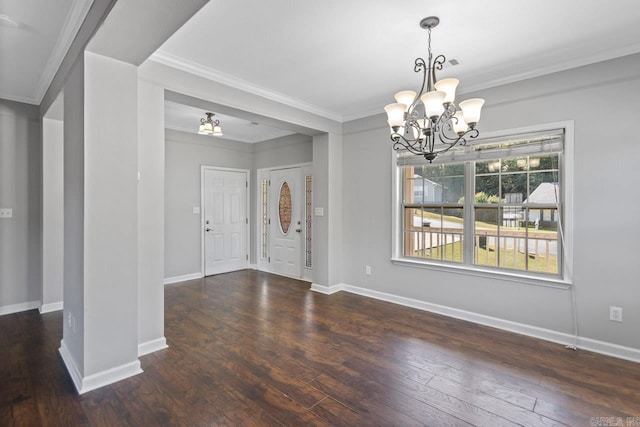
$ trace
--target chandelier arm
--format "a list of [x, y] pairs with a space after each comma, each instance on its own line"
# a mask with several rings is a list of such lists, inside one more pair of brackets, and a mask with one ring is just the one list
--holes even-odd
[[421, 87], [414, 100], [410, 107], [408, 108], [407, 112], [410, 114], [418, 103], [422, 94], [424, 90], [427, 79], [428, 68], [423, 58], [419, 57], [415, 59], [414, 68], [414, 72], [418, 73], [421, 72], [423, 73], [423, 78]]
[[442, 132], [438, 135], [441, 143], [447, 145], [453, 146], [457, 144], [463, 138], [460, 136], [456, 135], [456, 137], [450, 137], [443, 132]]
[[[413, 140], [414, 141], [408, 140], [401, 135], [396, 133], [391, 135], [391, 139], [394, 143], [393, 146], [394, 150], [405, 149], [413, 154], [420, 155], [424, 154], [421, 143], [421, 139]], [[418, 148], [415, 147], [418, 146]]]

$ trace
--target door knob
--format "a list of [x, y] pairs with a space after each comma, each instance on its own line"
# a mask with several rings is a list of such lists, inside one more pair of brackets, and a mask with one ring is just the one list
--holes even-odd
[[295, 230], [297, 233], [301, 233], [302, 230], [299, 228]]
[[205, 231], [208, 232], [212, 230], [211, 228], [206, 228]]

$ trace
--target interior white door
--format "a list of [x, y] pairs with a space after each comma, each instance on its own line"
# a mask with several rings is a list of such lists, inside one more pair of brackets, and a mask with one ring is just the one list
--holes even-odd
[[302, 261], [301, 244], [303, 227], [302, 222], [303, 218], [301, 214], [302, 190], [301, 168], [292, 168], [291, 169], [273, 170], [270, 174], [270, 202], [271, 207], [270, 222], [270, 272], [294, 278], [302, 278]]
[[248, 178], [246, 172], [209, 169], [203, 169], [204, 209], [204, 260], [206, 276], [247, 268], [247, 234], [248, 230], [247, 209], [247, 186]]

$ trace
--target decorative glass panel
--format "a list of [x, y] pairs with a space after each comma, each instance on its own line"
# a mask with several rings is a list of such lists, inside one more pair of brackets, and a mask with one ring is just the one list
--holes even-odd
[[283, 234], [287, 234], [289, 230], [291, 223], [292, 203], [291, 196], [291, 192], [288, 183], [284, 182], [281, 187], [280, 191], [279, 200], [278, 213], [280, 226]]
[[262, 229], [261, 238], [261, 258], [266, 260], [267, 256], [268, 218], [268, 180], [263, 178], [262, 183], [262, 221], [261, 225]]
[[306, 234], [305, 249], [306, 247], [305, 256], [305, 265], [308, 269], [312, 267], [312, 176], [306, 176], [305, 179], [306, 192], [305, 193], [305, 210]]

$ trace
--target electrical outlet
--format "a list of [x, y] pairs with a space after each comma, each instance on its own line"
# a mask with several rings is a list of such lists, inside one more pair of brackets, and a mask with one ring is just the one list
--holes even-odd
[[622, 308], [620, 307], [610, 306], [610, 321], [621, 322], [622, 322]]
[[367, 266], [369, 265], [365, 266], [365, 274], [367, 275], [371, 275], [371, 266]]
[[0, 208], [0, 218], [12, 218], [12, 209], [10, 208]]

